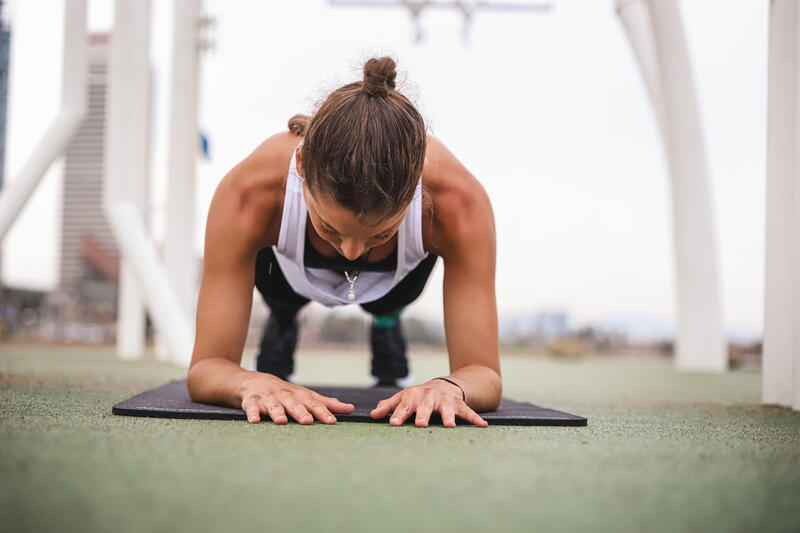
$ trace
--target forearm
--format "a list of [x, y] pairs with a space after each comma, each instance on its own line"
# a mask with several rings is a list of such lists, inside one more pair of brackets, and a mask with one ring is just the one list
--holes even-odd
[[[463, 390], [466, 397], [466, 404], [476, 412], [485, 412], [497, 410], [502, 394], [502, 382], [501, 377], [494, 369], [478, 364], [474, 364], [459, 368], [446, 377], [457, 383]], [[442, 380], [437, 380], [443, 385], [453, 388], [453, 386]]]
[[187, 377], [187, 384], [190, 396], [193, 401], [218, 405], [225, 405], [233, 407], [241, 407], [242, 398], [241, 391], [244, 382], [255, 377], [259, 373], [243, 369], [239, 364], [221, 357], [210, 357], [199, 361], [190, 367]]

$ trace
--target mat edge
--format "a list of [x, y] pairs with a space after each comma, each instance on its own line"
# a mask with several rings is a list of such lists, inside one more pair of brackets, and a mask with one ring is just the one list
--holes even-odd
[[[144, 418], [175, 419], [188, 420], [192, 419], [203, 420], [247, 420], [246, 413], [221, 413], [169, 411], [159, 411], [151, 409], [135, 409], [120, 407], [114, 405], [111, 410], [114, 415]], [[588, 418], [579, 417], [573, 420], [558, 419], [550, 420], [523, 419], [525, 418], [513, 419], [507, 418], [501, 422], [489, 420], [489, 427], [496, 426], [529, 426], [552, 427], [587, 427]], [[336, 422], [375, 423], [385, 422], [388, 426], [389, 416], [382, 419], [373, 419], [367, 416], [357, 416], [338, 414]], [[409, 418], [403, 425], [416, 427], [413, 419]], [[438, 422], [425, 427], [444, 427]], [[472, 427], [472, 424], [462, 423], [456, 427]], [[262, 423], [273, 423], [268, 419], [261, 419]], [[300, 425], [290, 418], [289, 423]], [[314, 420], [314, 424], [323, 424], [317, 420]]]

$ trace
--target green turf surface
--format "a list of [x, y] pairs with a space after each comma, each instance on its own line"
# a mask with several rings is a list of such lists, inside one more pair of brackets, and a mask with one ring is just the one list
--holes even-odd
[[[800, 412], [760, 405], [760, 373], [738, 371], [719, 376], [680, 374], [664, 359], [594, 357], [568, 361], [517, 355], [503, 357], [505, 396], [588, 417], [588, 427], [399, 428], [375, 424], [279, 426], [231, 421], [172, 420], [112, 416], [111, 404], [185, 374], [183, 370], [159, 362], [117, 362], [111, 350], [0, 345], [0, 531], [416, 531], [800, 531]], [[307, 383], [366, 384], [367, 352], [299, 353], [296, 377]], [[411, 361], [419, 381], [447, 372], [445, 354], [416, 353]]]

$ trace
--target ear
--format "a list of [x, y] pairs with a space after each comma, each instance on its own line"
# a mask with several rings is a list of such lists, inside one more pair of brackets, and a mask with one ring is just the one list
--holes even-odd
[[301, 177], [305, 179], [303, 166], [302, 165], [302, 153], [301, 146], [296, 147], [296, 167], [297, 171], [300, 176]]

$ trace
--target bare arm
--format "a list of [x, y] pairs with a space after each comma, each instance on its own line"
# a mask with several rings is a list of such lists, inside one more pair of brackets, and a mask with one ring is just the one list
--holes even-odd
[[502, 390], [498, 345], [498, 331], [495, 289], [495, 266], [496, 250], [494, 220], [488, 197], [483, 192], [470, 207], [470, 216], [456, 224], [443, 257], [445, 267], [443, 289], [444, 323], [450, 364], [451, 377], [464, 389], [468, 405], [478, 412], [495, 410], [500, 402]]
[[495, 267], [496, 245], [494, 219], [490, 201], [482, 186], [441, 143], [431, 138], [432, 148], [429, 152], [428, 180], [431, 190], [433, 210], [424, 233], [425, 249], [443, 257], [445, 268], [443, 289], [445, 329], [451, 374], [445, 377], [458, 385], [435, 379], [407, 389], [380, 403], [371, 415], [377, 418], [393, 411], [391, 424], [400, 424], [415, 411], [417, 426], [427, 426], [431, 412], [440, 412], [445, 426], [455, 426], [455, 415], [484, 428], [486, 423], [476, 412], [496, 410], [502, 393], [498, 345], [498, 332], [495, 287]]
[[194, 401], [239, 407], [242, 401], [238, 389], [249, 373], [240, 366], [249, 321], [254, 283], [255, 246], [247, 236], [246, 221], [232, 211], [237, 209], [238, 195], [230, 183], [223, 180], [215, 193], [210, 206], [205, 238], [204, 262], [196, 316], [196, 332], [194, 349], [187, 380], [190, 395]]
[[256, 258], [259, 250], [274, 243], [280, 227], [281, 190], [280, 183], [257, 174], [272, 166], [281, 171], [285, 162], [281, 160], [286, 143], [268, 141], [223, 179], [216, 191], [210, 206], [205, 239], [205, 258], [198, 301], [195, 343], [187, 380], [190, 396], [195, 401], [243, 408], [250, 422], [259, 422], [262, 414], [267, 414], [275, 423], [287, 423], [287, 413], [301, 424], [310, 424], [316, 418], [326, 423], [336, 423], [332, 412], [350, 413], [354, 407], [265, 373], [243, 369], [240, 365], [248, 327], [254, 287]]

